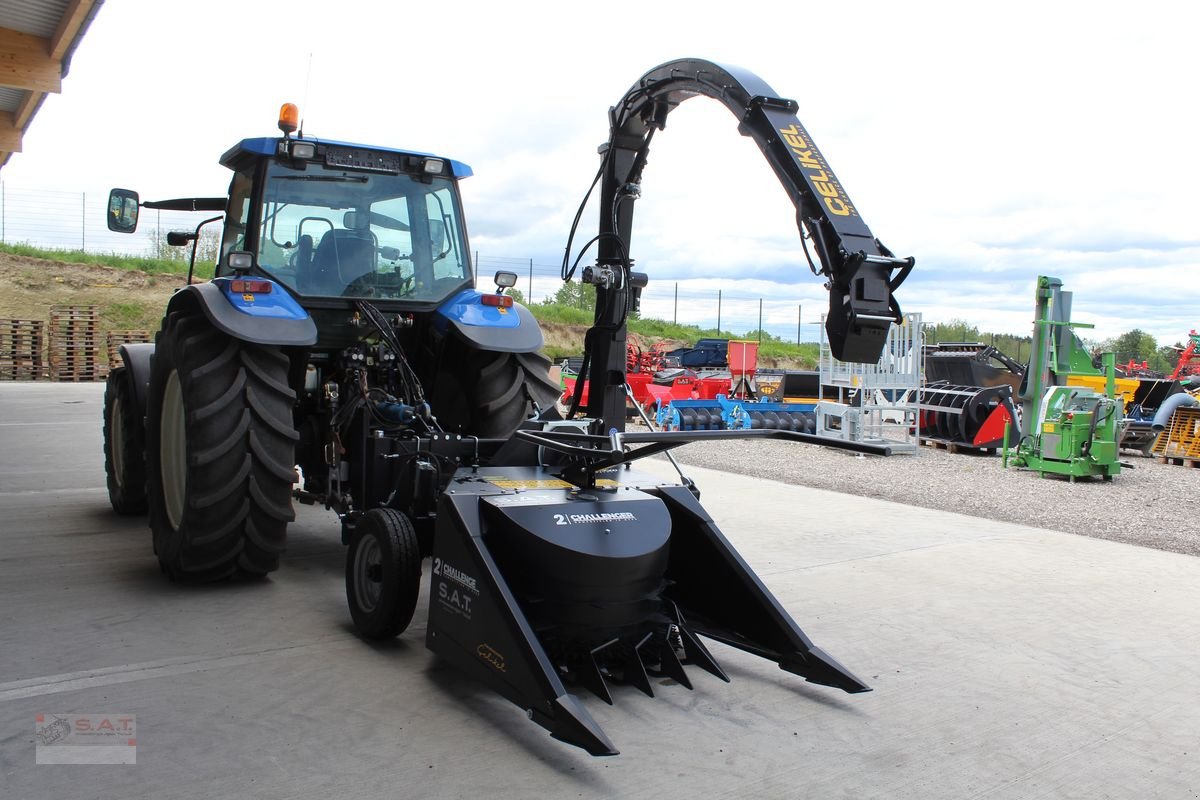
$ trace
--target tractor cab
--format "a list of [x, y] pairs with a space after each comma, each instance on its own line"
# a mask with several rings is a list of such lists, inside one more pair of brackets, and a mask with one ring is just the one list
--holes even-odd
[[222, 164], [234, 170], [217, 275], [229, 272], [228, 253], [246, 250], [254, 255], [255, 271], [280, 281], [299, 296], [317, 298], [367, 299], [376, 302], [397, 301], [422, 307], [436, 305], [473, 282], [456, 180], [472, 173], [462, 163], [418, 153], [290, 136], [244, 140], [222, 156]]
[[[190, 198], [142, 202], [136, 192], [124, 189], [111, 190], [107, 217], [109, 230], [132, 234], [137, 228], [139, 207], [168, 210], [225, 212], [220, 258], [215, 273], [218, 278], [249, 272], [273, 279], [304, 299], [353, 301], [364, 300], [416, 311], [431, 310], [474, 284], [457, 181], [472, 174], [470, 167], [457, 161], [416, 152], [291, 136], [297, 127], [295, 105], [285, 103], [279, 118], [284, 137], [244, 139], [221, 156], [221, 164], [234, 171], [228, 198]], [[168, 236], [168, 242], [182, 244], [198, 239], [197, 233]]]

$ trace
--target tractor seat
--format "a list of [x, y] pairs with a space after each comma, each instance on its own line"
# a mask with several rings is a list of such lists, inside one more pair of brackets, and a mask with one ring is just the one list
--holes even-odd
[[333, 229], [324, 234], [314, 252], [313, 260], [314, 284], [319, 294], [341, 295], [349, 284], [358, 278], [375, 271], [376, 246], [373, 235], [368, 232], [349, 229]]

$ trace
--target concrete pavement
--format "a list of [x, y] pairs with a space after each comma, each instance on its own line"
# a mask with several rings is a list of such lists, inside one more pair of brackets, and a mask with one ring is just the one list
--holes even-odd
[[[613, 708], [581, 692], [585, 704], [623, 754], [600, 760], [551, 739], [517, 709], [439, 663], [424, 647], [424, 599], [411, 629], [393, 643], [372, 646], [356, 638], [346, 611], [337, 523], [330, 513], [300, 506], [283, 567], [267, 581], [192, 588], [173, 587], [159, 574], [144, 521], [113, 516], [104, 489], [100, 434], [102, 385], [0, 384], [0, 798], [122, 796], [163, 798], [266, 797], [512, 797], [1183, 798], [1200, 797], [1199, 615], [1200, 559], [1170, 553], [692, 468], [708, 511], [810, 637], [875, 688], [856, 696], [809, 684], [745, 653], [711, 644], [732, 684], [696, 672], [694, 692], [664, 684], [653, 699], [619, 686]], [[137, 716], [136, 766], [35, 766], [35, 716], [40, 713], [111, 713]], [[655, 460], [645, 468], [668, 476], [670, 465]]]

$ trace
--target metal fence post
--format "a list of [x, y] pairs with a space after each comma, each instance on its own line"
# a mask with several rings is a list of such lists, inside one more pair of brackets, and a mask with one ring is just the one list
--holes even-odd
[[81, 252], [86, 252], [86, 219], [87, 215], [86, 198], [86, 192], [81, 192]]

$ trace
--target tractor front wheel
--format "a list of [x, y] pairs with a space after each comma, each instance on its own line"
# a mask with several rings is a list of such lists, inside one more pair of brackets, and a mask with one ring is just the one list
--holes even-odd
[[105, 468], [108, 494], [113, 510], [122, 515], [137, 515], [147, 512], [147, 503], [143, 421], [123, 366], [111, 370], [107, 379], [104, 400], [104, 422], [103, 427]]
[[414, 614], [418, 599], [421, 576], [421, 556], [418, 538], [409, 519], [402, 513], [390, 508], [375, 508], [365, 513], [353, 527], [347, 553], [345, 579], [347, 600], [355, 626], [364, 637], [377, 640], [394, 638], [406, 629]]
[[510, 436], [533, 411], [535, 404], [543, 410], [554, 406], [562, 390], [549, 376], [550, 361], [539, 353], [507, 353], [476, 351], [469, 360], [468, 378], [463, 382], [471, 388], [473, 427], [470, 432], [484, 438], [502, 438]]
[[294, 448], [297, 438], [292, 417], [295, 393], [288, 384], [288, 357], [276, 347], [243, 342], [213, 328], [204, 317], [176, 312], [170, 314], [157, 338], [148, 399], [146, 435], [147, 487], [155, 552], [165, 572], [173, 579], [201, 582], [221, 579], [238, 571], [259, 576], [275, 570], [284, 548], [287, 524], [295, 517], [290, 498], [295, 481]]

